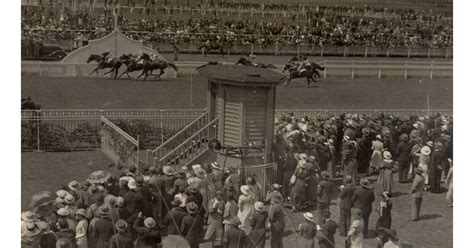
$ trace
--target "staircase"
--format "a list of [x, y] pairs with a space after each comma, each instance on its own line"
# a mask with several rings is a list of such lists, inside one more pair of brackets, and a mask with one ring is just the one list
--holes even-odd
[[208, 142], [217, 136], [217, 118], [210, 121], [208, 119], [208, 113], [206, 112], [169, 139], [154, 150], [148, 153], [148, 164], [160, 168], [167, 165], [171, 166], [175, 169], [189, 164], [202, 155], [208, 150]]

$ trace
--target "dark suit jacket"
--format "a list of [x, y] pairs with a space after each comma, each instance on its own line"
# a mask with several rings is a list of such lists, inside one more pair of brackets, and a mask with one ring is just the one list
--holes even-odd
[[371, 213], [372, 211], [372, 203], [373, 203], [375, 199], [375, 194], [374, 196], [373, 190], [361, 187], [356, 189], [352, 198], [353, 207], [361, 209], [362, 213]]
[[123, 195], [125, 206], [128, 210], [130, 213], [134, 213], [143, 212], [144, 210], [144, 199], [141, 193], [140, 192], [130, 191]]
[[92, 235], [97, 242], [97, 248], [108, 248], [109, 243], [110, 239], [114, 234], [114, 228], [112, 223], [111, 220], [102, 218], [95, 222], [95, 227], [94, 227]]
[[341, 191], [339, 195], [340, 200], [341, 198], [340, 204], [340, 208], [343, 209], [351, 209], [353, 204], [352, 203], [352, 197], [356, 189], [354, 185], [348, 184], [350, 185], [346, 185]]
[[239, 248], [246, 247], [249, 242], [248, 237], [243, 230], [238, 229], [234, 227], [233, 227], [225, 233], [223, 242], [225, 248]]
[[126, 233], [118, 233], [114, 235], [113, 235], [110, 240], [110, 244], [109, 248], [134, 248], [134, 244], [131, 235], [130, 235]]
[[324, 180], [320, 182], [317, 190], [318, 198], [318, 202], [323, 203], [329, 204], [331, 201], [331, 197], [335, 189], [334, 188], [334, 183], [331, 181]]
[[180, 233], [180, 229], [183, 218], [187, 215], [186, 210], [185, 212], [182, 208], [176, 207], [172, 209], [171, 210], [171, 211], [167, 213], [162, 222], [162, 225], [164, 225], [167, 231], [168, 236], [169, 235], [179, 235]]
[[300, 229], [300, 236], [306, 239], [310, 240], [314, 239], [317, 230], [316, 229], [316, 225], [313, 223], [309, 223], [307, 220], [306, 222], [301, 224]]
[[70, 241], [73, 244], [75, 244], [75, 232], [69, 229], [62, 229], [55, 233], [56, 237], [56, 240], [62, 239], [66, 239]]
[[320, 248], [335, 248], [334, 243], [335, 245], [335, 241], [334, 236], [336, 232], [337, 226], [336, 222], [332, 220], [327, 220], [322, 226], [321, 228], [322, 230], [318, 232], [316, 237], [317, 237], [319, 245]]
[[401, 141], [397, 146], [396, 151], [397, 161], [402, 162], [408, 162], [410, 159], [411, 147], [407, 142]]
[[203, 225], [204, 225], [202, 217], [199, 215], [188, 215], [183, 218], [180, 229], [183, 236], [188, 242], [191, 246], [192, 248], [193, 244], [199, 244], [203, 235]]

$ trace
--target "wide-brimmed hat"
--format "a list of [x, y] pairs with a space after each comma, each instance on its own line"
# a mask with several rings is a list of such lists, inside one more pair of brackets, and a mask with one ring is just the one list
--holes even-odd
[[329, 172], [324, 170], [324, 171], [321, 172], [321, 177], [324, 179], [330, 179], [331, 177], [330, 173]]
[[384, 151], [383, 154], [383, 158], [387, 160], [390, 160], [392, 158], [392, 154], [388, 151]]
[[134, 180], [136, 179], [130, 178], [127, 185], [129, 189], [136, 189], [137, 187], [137, 182]]
[[300, 166], [302, 168], [307, 168], [307, 162], [305, 160], [302, 160], [298, 161], [298, 166]]
[[369, 184], [370, 184], [369, 180], [366, 178], [361, 178], [360, 181], [359, 180], [361, 186], [365, 188], [369, 188]]
[[308, 212], [307, 212], [303, 214], [303, 217], [307, 220], [313, 222], [314, 222], [314, 218], [312, 213]]
[[280, 184], [274, 183], [273, 185], [272, 183], [272, 188], [276, 190], [279, 190], [282, 186]]
[[419, 129], [420, 125], [418, 123], [414, 123], [413, 126], [414, 128]]
[[84, 217], [88, 217], [86, 216], [86, 212], [85, 209], [81, 208], [82, 209], [78, 209], [75, 213], [75, 215], [80, 215]]
[[375, 137], [377, 138], [375, 139], [382, 140], [382, 136], [379, 134], [378, 133]]
[[386, 198], [391, 198], [392, 196], [388, 191], [384, 191], [384, 193], [383, 191], [381, 195]]
[[182, 170], [180, 170], [176, 172], [176, 177], [181, 178], [185, 178], [186, 176], [186, 172]]
[[423, 141], [421, 137], [417, 136], [415, 139], [415, 142], [418, 144], [422, 144]]
[[352, 176], [350, 175], [346, 175], [344, 179], [345, 182], [348, 183], [352, 182]]
[[191, 202], [186, 204], [186, 209], [188, 213], [196, 213], [198, 210], [198, 206], [195, 202]]
[[144, 226], [148, 228], [154, 228], [156, 225], [156, 221], [151, 217], [149, 217], [145, 219], [144, 222]]
[[254, 207], [257, 212], [260, 212], [264, 210], [264, 203], [262, 202], [257, 201], [256, 203], [255, 201]]
[[214, 162], [211, 163], [211, 167], [214, 169], [218, 170], [222, 170], [222, 167], [221, 169], [218, 163], [214, 161]]
[[387, 231], [386, 230], [387, 235], [392, 238], [397, 240], [398, 239], [397, 234], [397, 232], [395, 230], [391, 229]]
[[240, 188], [241, 193], [245, 195], [249, 195], [251, 190], [249, 186], [247, 185], [242, 185]]
[[188, 188], [191, 193], [197, 193], [199, 190], [198, 186], [194, 185], [190, 185], [189, 188]]
[[430, 147], [434, 147], [434, 145], [433, 141], [429, 141], [425, 144]]
[[171, 203], [173, 206], [177, 206], [181, 205], [181, 201], [179, 197], [175, 197]]
[[35, 236], [39, 234], [40, 234], [41, 230], [36, 223], [32, 222], [28, 222], [27, 224], [26, 222], [25, 229], [23, 231], [22, 236], [30, 237]]
[[369, 129], [365, 127], [363, 129], [362, 127], [362, 132], [365, 136], [366, 135], [370, 134], [370, 129]]
[[71, 194], [67, 194], [64, 198], [64, 202], [68, 204], [70, 204], [74, 203], [75, 199], [75, 197]]
[[61, 208], [57, 210], [57, 214], [60, 216], [65, 217], [70, 215], [70, 213], [68, 209], [64, 208]]
[[201, 178], [205, 177], [206, 173], [206, 171], [204, 169], [200, 168], [199, 168], [194, 171], [196, 175], [196, 176]]
[[60, 190], [56, 191], [56, 196], [60, 198], [63, 198], [68, 194], [70, 193], [63, 189]]
[[79, 190], [81, 188], [81, 184], [78, 181], [74, 180], [70, 182], [69, 181], [68, 187], [69, 189], [74, 190]]
[[423, 172], [422, 168], [420, 167], [416, 167], [415, 172], [415, 173], [420, 174], [424, 173]]
[[300, 155], [299, 153], [299, 158], [302, 160], [307, 160], [308, 158], [307, 154], [305, 153], [301, 153]]
[[408, 141], [409, 139], [408, 135], [405, 133], [403, 133], [400, 137], [401, 140], [404, 141]]
[[421, 154], [424, 155], [430, 155], [431, 151], [431, 149], [427, 146], [423, 146], [421, 149]]
[[123, 231], [127, 230], [128, 226], [128, 223], [124, 220], [120, 219], [115, 223], [115, 227], [117, 231]]
[[33, 222], [37, 220], [37, 217], [35, 213], [31, 211], [26, 211], [21, 213], [21, 220], [27, 222]]
[[435, 143], [435, 148], [438, 149], [442, 149], [443, 148], [443, 144], [442, 143], [438, 141], [438, 142]]
[[108, 216], [109, 215], [111, 210], [110, 209], [108, 206], [101, 206], [99, 209], [99, 213], [100, 215], [104, 215]]
[[164, 174], [169, 176], [173, 175], [174, 171], [172, 167], [170, 166], [164, 166], [162, 170]]

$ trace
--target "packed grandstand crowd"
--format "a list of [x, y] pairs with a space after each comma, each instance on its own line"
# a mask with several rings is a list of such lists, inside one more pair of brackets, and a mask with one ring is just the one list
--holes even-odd
[[[407, 9], [360, 8], [340, 7], [309, 7], [305, 11], [305, 22], [299, 22], [291, 18], [284, 18], [279, 20], [274, 18], [266, 19], [246, 17], [241, 19], [228, 20], [216, 14], [193, 17], [185, 20], [171, 16], [161, 17], [152, 16], [147, 12], [133, 16], [123, 13], [118, 16], [118, 28], [129, 37], [147, 42], [193, 44], [208, 40], [213, 41], [217, 39], [228, 41], [235, 45], [252, 44], [270, 45], [274, 44], [285, 45], [346, 46], [401, 47], [442, 48], [452, 47], [452, 18], [445, 14], [419, 10]], [[75, 48], [86, 44], [88, 40], [96, 39], [104, 36], [113, 30], [115, 25], [111, 9], [106, 9], [100, 14], [91, 14], [88, 10], [68, 11], [67, 8], [60, 11], [55, 11], [48, 9], [38, 9], [28, 10], [24, 8], [22, 15], [21, 25], [22, 29], [22, 40], [25, 46], [31, 46], [34, 42], [43, 43], [68, 40], [77, 41]], [[268, 9], [279, 9], [278, 4]]]

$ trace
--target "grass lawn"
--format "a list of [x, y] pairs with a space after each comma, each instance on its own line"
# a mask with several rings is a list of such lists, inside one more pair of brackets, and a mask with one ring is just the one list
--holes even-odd
[[[424, 197], [421, 212], [421, 220], [416, 222], [410, 222], [410, 202], [409, 189], [412, 184], [398, 184], [395, 178], [392, 218], [392, 228], [397, 230], [400, 241], [405, 245], [402, 247], [431, 248], [445, 248], [452, 247], [453, 213], [452, 208], [448, 207], [445, 198], [445, 193], [441, 194], [424, 193]], [[32, 194], [41, 190], [49, 190], [54, 192], [63, 185], [74, 179], [82, 181], [93, 171], [101, 169], [108, 170], [107, 166], [110, 162], [98, 149], [97, 151], [58, 153], [40, 153], [32, 152], [22, 153], [22, 210], [26, 209], [27, 203]], [[293, 228], [305, 221], [301, 213], [292, 213], [287, 209], [287, 222], [284, 241], [286, 247], [299, 247], [298, 240]], [[338, 221], [339, 216], [338, 201], [334, 199], [331, 208], [332, 219]], [[381, 187], [376, 185], [375, 189], [376, 199], [374, 203], [374, 210], [380, 199]], [[370, 218], [369, 230], [374, 228], [377, 218], [377, 213], [373, 212]], [[336, 234], [336, 247], [343, 247], [344, 238]], [[268, 239], [265, 247], [271, 247]], [[202, 244], [201, 247], [210, 247], [209, 244]], [[311, 212], [317, 217], [317, 210]]]

